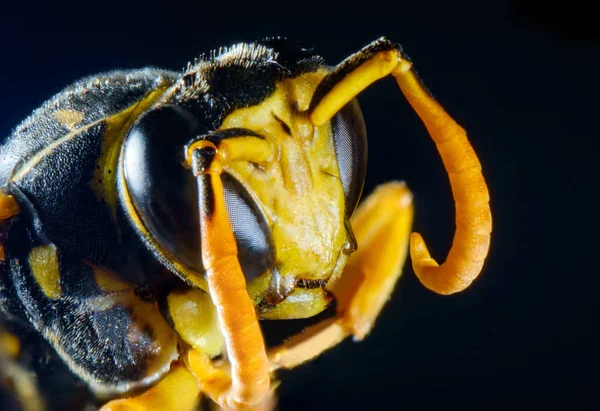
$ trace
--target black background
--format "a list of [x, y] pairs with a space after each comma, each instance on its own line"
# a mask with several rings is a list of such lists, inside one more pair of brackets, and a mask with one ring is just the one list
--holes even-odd
[[[193, 57], [219, 46], [276, 35], [289, 36], [313, 47], [333, 64], [381, 35], [402, 43], [428, 87], [452, 116], [468, 130], [471, 141], [481, 159], [491, 192], [494, 227], [491, 252], [481, 277], [467, 291], [447, 298], [433, 294], [419, 284], [409, 265], [370, 336], [362, 344], [348, 341], [309, 364], [282, 374], [281, 410], [370, 409], [595, 409], [599, 407], [597, 221], [593, 194], [597, 187], [599, 63], [599, 15], [575, 1], [554, 5], [522, 1], [465, 1], [380, 4], [368, 1], [335, 6], [292, 2], [271, 4], [189, 1], [138, 2], [138, 4], [98, 2], [42, 5], [24, 2], [4, 8], [0, 21], [1, 55], [0, 135], [8, 135], [11, 129], [46, 99], [77, 78], [110, 69], [155, 66], [179, 70]], [[370, 140], [366, 193], [384, 181], [405, 179], [415, 195], [416, 214], [415, 229], [423, 234], [435, 258], [444, 260], [453, 236], [453, 208], [447, 178], [429, 137], [392, 80], [386, 79], [360, 95]]]

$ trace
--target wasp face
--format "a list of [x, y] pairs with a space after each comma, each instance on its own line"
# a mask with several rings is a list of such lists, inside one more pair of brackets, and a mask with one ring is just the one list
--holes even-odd
[[[260, 43], [239, 45], [190, 67], [155, 108], [140, 118], [127, 137], [123, 150], [121, 165], [122, 179], [121, 190], [129, 217], [147, 245], [162, 263], [184, 279], [203, 271], [200, 248], [200, 227], [198, 214], [198, 192], [193, 174], [185, 166], [185, 147], [192, 141], [204, 138], [227, 142], [227, 146], [238, 154], [230, 159], [224, 156], [222, 179], [227, 210], [237, 244], [240, 265], [248, 282], [249, 291], [264, 318], [296, 318], [312, 316], [325, 309], [331, 299], [326, 289], [328, 280], [339, 275], [355, 245], [348, 221], [360, 197], [366, 169], [366, 133], [361, 113], [356, 102], [349, 103], [330, 122], [315, 128], [308, 119], [307, 112], [316, 89], [329, 71], [320, 58], [292, 43], [277, 38]], [[256, 154], [259, 145], [269, 147], [269, 158]]]

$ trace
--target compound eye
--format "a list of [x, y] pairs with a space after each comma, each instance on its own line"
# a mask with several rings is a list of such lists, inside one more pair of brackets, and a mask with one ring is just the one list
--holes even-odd
[[201, 270], [199, 234], [199, 223], [196, 182], [192, 174], [183, 167], [183, 148], [193, 135], [198, 124], [191, 114], [176, 106], [166, 106], [148, 113], [138, 121], [129, 134], [125, 143], [123, 157], [123, 169], [128, 192], [143, 227], [147, 230], [158, 247], [169, 254], [168, 258], [173, 258], [194, 270]]
[[345, 195], [347, 216], [351, 216], [356, 208], [361, 196], [365, 181], [367, 161], [367, 139], [365, 123], [359, 106], [357, 100], [352, 100], [335, 115], [332, 120], [333, 135], [340, 173]]
[[[151, 235], [150, 248], [196, 272], [204, 271], [201, 259], [199, 214], [197, 182], [192, 172], [184, 166], [184, 148], [191, 139], [205, 132], [192, 115], [178, 106], [166, 106], [146, 114], [130, 132], [124, 145], [123, 166], [127, 190], [141, 224]], [[273, 259], [269, 230], [262, 214], [242, 185], [227, 174], [222, 174], [226, 204], [238, 248], [240, 264], [248, 281], [264, 272], [271, 266]]]
[[240, 183], [228, 174], [222, 174], [222, 179], [224, 190], [226, 207], [236, 240], [240, 265], [247, 281], [255, 278], [273, 266], [274, 262], [273, 246], [271, 240], [269, 227], [264, 217], [247, 191]]

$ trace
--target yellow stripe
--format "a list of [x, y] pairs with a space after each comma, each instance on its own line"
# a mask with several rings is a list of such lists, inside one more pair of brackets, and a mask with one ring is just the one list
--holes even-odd
[[31, 157], [28, 161], [21, 165], [16, 171], [11, 178], [11, 181], [17, 181], [21, 179], [47, 155], [53, 152], [58, 147], [65, 143], [70, 141], [81, 132], [94, 126], [104, 121], [104, 119], [100, 119], [81, 128], [79, 128], [71, 132], [59, 139], [54, 141]]
[[53, 113], [53, 116], [62, 124], [70, 130], [71, 130], [79, 123], [85, 119], [85, 113], [79, 111], [68, 109], [59, 109]]

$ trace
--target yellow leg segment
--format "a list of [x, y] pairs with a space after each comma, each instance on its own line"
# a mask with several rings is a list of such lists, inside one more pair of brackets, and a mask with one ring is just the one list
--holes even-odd
[[402, 92], [424, 123], [436, 145], [449, 175], [456, 207], [456, 231], [452, 247], [445, 263], [440, 266], [430, 255], [421, 236], [415, 232], [411, 237], [410, 251], [415, 273], [426, 287], [440, 294], [450, 294], [466, 289], [479, 274], [489, 249], [492, 224], [488, 190], [481, 171], [481, 165], [462, 128], [452, 119], [424, 88], [412, 69], [412, 65], [398, 46], [386, 40], [373, 43], [380, 51], [368, 47], [339, 65], [336, 71], [341, 77], [313, 107], [309, 114], [310, 121], [317, 127], [330, 119], [347, 103], [370, 84], [388, 75], [394, 76]]
[[316, 356], [337, 344], [349, 335], [353, 335], [355, 339], [360, 340], [364, 338], [372, 327], [383, 306], [388, 299], [399, 276], [407, 255], [408, 243], [413, 214], [412, 195], [403, 182], [392, 182], [378, 187], [359, 207], [352, 218], [351, 222], [358, 244], [358, 249], [351, 257], [341, 276], [328, 286], [335, 296], [338, 303], [338, 317], [310, 327], [281, 346], [270, 351], [269, 356], [273, 369], [282, 368], [291, 368]]
[[199, 402], [200, 386], [196, 379], [185, 367], [178, 365], [173, 368], [158, 384], [138, 396], [130, 398], [110, 401], [101, 408], [101, 411], [160, 411], [167, 410], [190, 411], [195, 410]]
[[15, 215], [19, 212], [19, 207], [16, 201], [13, 196], [7, 194], [0, 190], [0, 221], [7, 219]]
[[7, 331], [3, 331], [0, 327], [0, 355], [5, 355], [12, 359], [16, 359], [19, 355], [21, 351], [21, 344], [19, 339], [14, 334]]
[[[186, 356], [186, 364], [200, 383], [202, 391], [210, 398], [218, 398], [230, 389], [232, 382], [229, 370], [216, 367], [207, 355], [198, 350], [191, 349]], [[269, 390], [265, 395], [263, 399], [256, 403], [243, 407], [244, 411], [269, 411], [274, 409], [275, 398], [273, 391]], [[230, 410], [222, 405], [224, 404], [215, 403], [216, 405], [215, 409]]]
[[409, 237], [413, 219], [412, 195], [404, 183], [398, 182], [391, 182], [377, 188], [358, 209], [351, 220], [359, 248], [351, 257], [342, 275], [331, 288], [338, 302], [338, 309], [344, 316], [344, 325], [351, 330], [356, 339], [361, 340], [368, 334], [385, 303], [391, 294], [400, 274], [407, 255]]

